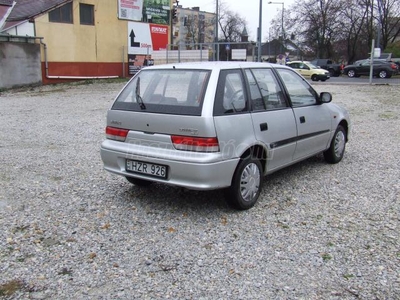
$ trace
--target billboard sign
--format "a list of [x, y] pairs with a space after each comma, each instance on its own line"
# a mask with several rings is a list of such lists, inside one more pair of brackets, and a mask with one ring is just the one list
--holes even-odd
[[144, 66], [148, 66], [152, 64], [151, 54], [156, 50], [166, 50], [168, 43], [169, 31], [169, 27], [165, 25], [153, 24], [149, 24], [138, 22], [128, 22], [128, 53], [129, 73], [133, 74], [139, 70]]
[[142, 19], [143, 5], [143, 0], [118, 0], [118, 6], [119, 18], [121, 19], [125, 19], [135, 21], [141, 21]]
[[118, 6], [119, 18], [134, 21], [141, 21], [147, 23], [153, 23], [163, 25], [168, 25], [170, 16], [170, 0], [118, 0]]

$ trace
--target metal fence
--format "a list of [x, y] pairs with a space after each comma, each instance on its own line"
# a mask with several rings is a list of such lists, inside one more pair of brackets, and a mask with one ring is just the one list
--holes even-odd
[[[258, 50], [257, 44], [253, 42], [234, 42], [232, 43], [224, 42], [212, 43], [186, 44], [174, 45], [169, 44], [166, 50], [153, 51], [151, 57], [155, 65], [170, 63], [209, 61], [250, 61], [254, 62], [258, 60], [257, 54]], [[352, 83], [389, 84], [400, 85], [400, 71], [395, 71], [391, 78], [382, 79], [375, 77], [362, 76], [359, 78], [350, 78], [344, 73], [340, 77], [327, 81], [330, 83], [334, 82], [343, 83]], [[261, 51], [261, 61], [274, 63], [285, 64], [286, 59], [293, 60], [297, 60], [300, 58], [295, 54], [285, 53], [283, 57], [279, 54], [272, 53], [266, 49], [266, 51]]]
[[228, 60], [243, 61], [257, 61], [256, 52], [256, 44], [251, 42], [237, 42], [231, 43], [225, 42], [223, 43], [205, 43], [193, 44], [168, 45], [166, 50], [153, 51], [152, 58], [154, 60], [154, 64], [173, 63], [179, 62], [202, 61], [224, 61]]

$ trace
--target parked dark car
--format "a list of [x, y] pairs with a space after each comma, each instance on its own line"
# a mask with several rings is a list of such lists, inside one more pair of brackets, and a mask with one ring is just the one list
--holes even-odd
[[331, 59], [316, 59], [312, 61], [311, 60], [311, 64], [321, 67], [321, 68], [329, 71], [330, 75], [330, 77], [336, 77], [341, 75], [342, 71], [342, 70], [344, 66], [341, 64], [334, 63]]
[[[364, 60], [357, 61], [351, 65], [347, 65], [343, 70], [344, 74], [351, 78], [355, 77], [359, 77], [363, 75], [369, 76], [370, 72], [370, 62], [369, 58]], [[396, 65], [392, 63], [386, 61], [380, 60], [373, 60], [373, 76], [381, 78], [388, 78], [392, 77], [392, 75], [396, 73]]]

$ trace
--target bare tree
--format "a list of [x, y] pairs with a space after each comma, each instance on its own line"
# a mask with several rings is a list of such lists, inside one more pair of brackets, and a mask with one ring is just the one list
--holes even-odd
[[[287, 28], [296, 35], [296, 40], [304, 50], [309, 52], [314, 56], [346, 59], [350, 61], [367, 56], [371, 45], [372, 40], [377, 38], [378, 29], [380, 32], [380, 43], [383, 50], [400, 36], [400, 1], [396, 0], [306, 0], [304, 1], [298, 1], [292, 8], [285, 12], [285, 28]], [[279, 16], [272, 21], [273, 28], [279, 28], [278, 24]]]
[[345, 46], [341, 51], [341, 55], [351, 62], [359, 58], [367, 56], [369, 51], [371, 42], [373, 37], [373, 27], [372, 20], [373, 12], [371, 9], [371, 0], [354, 0], [350, 1], [343, 1], [342, 6], [342, 17], [339, 21], [340, 26], [342, 29], [339, 38]]
[[380, 31], [380, 45], [382, 49], [386, 49], [389, 44], [395, 42], [400, 35], [400, 4], [399, 0], [377, 0], [377, 4], [376, 4], [378, 12], [377, 17], [378, 22]]
[[223, 40], [227, 42], [237, 42], [241, 41], [241, 36], [243, 31], [247, 24], [246, 20], [237, 13], [232, 12], [224, 2], [220, 0], [219, 5], [219, 17], [218, 21]]

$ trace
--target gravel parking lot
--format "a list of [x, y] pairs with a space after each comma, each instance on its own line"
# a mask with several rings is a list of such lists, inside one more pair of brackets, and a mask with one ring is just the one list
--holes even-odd
[[340, 103], [350, 111], [354, 128], [342, 163], [334, 165], [326, 164], [321, 155], [273, 174], [265, 179], [264, 191], [254, 209], [241, 212], [232, 210], [225, 204], [222, 191], [196, 192], [156, 184], [147, 189], [133, 186], [122, 178], [105, 172], [99, 154], [99, 145], [104, 138], [105, 114], [124, 82], [99, 82], [95, 83], [47, 86], [2, 92], [0, 98], [0, 211], [0, 298], [23, 299], [400, 299], [400, 117], [400, 86], [378, 85], [342, 85], [314, 84], [318, 91], [331, 91], [335, 103]]

